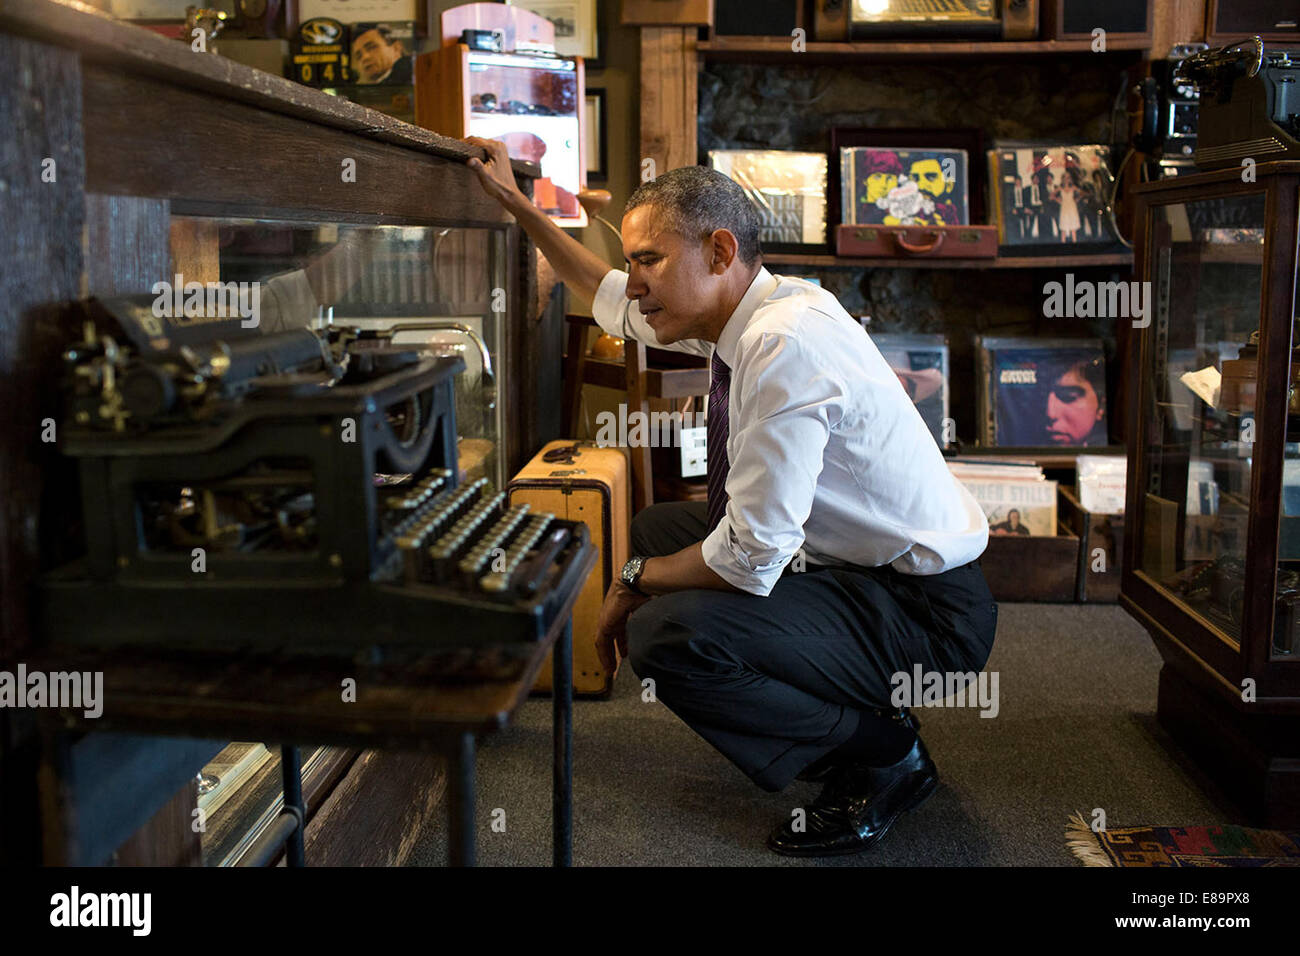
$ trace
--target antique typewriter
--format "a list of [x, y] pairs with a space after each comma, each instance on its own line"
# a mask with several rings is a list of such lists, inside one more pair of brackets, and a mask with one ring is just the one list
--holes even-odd
[[1200, 169], [1209, 170], [1241, 166], [1246, 159], [1255, 163], [1300, 159], [1300, 47], [1277, 47], [1266, 50], [1259, 36], [1248, 41], [1188, 57], [1179, 65], [1178, 78], [1197, 87], [1200, 94], [1195, 163]]
[[41, 586], [42, 632], [50, 642], [103, 646], [133, 645], [335, 654], [384, 660], [385, 651], [541, 640], [586, 577], [593, 552], [586, 526], [508, 504], [484, 479], [459, 482], [453, 387], [463, 359], [393, 346], [390, 334], [342, 328], [261, 333], [237, 319], [159, 316], [153, 296], [90, 302], [81, 339], [66, 350], [65, 410], [57, 431], [57, 447], [77, 461], [85, 555], [45, 576]]

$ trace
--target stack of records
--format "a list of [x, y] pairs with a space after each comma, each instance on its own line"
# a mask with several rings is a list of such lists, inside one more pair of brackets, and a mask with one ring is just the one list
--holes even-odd
[[1127, 460], [1124, 456], [1096, 455], [1081, 455], [1076, 458], [1077, 478], [1077, 490], [1080, 503], [1084, 510], [1096, 514], [1121, 515], [1125, 512]]
[[1041, 468], [1032, 461], [970, 457], [956, 457], [948, 462], [951, 471], [971, 493], [986, 515], [992, 536], [1055, 536], [1057, 532], [1057, 482], [1045, 478]]

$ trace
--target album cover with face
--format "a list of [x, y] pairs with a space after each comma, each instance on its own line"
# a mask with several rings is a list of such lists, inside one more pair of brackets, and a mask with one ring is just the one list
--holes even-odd
[[980, 361], [982, 365], [986, 444], [1001, 447], [1099, 447], [1108, 445], [1105, 360], [1101, 341], [1093, 339], [1061, 340], [983, 337], [980, 341]]
[[841, 173], [841, 206], [844, 224], [856, 225], [970, 225], [968, 160], [966, 150], [933, 148], [921, 149], [882, 147], [849, 147], [840, 149]]
[[350, 29], [350, 70], [353, 84], [362, 86], [383, 84], [388, 85], [411, 86], [414, 82], [414, 57], [416, 52], [415, 23], [407, 21], [390, 22], [355, 22]]

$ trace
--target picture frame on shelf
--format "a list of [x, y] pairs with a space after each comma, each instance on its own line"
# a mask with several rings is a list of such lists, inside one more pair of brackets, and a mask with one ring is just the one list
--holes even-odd
[[980, 445], [989, 448], [1055, 448], [1062, 449], [1101, 448], [1109, 446], [1109, 408], [1104, 344], [1097, 338], [1050, 338], [984, 335], [976, 337]]
[[555, 27], [556, 54], [563, 57], [584, 57], [586, 71], [604, 69], [604, 50], [606, 43], [604, 19], [600, 4], [593, 0], [505, 0], [509, 5], [528, 10], [549, 20]]
[[983, 166], [980, 160], [985, 151], [983, 132], [977, 128], [943, 128], [831, 127], [831, 160], [828, 171], [828, 222], [838, 225], [851, 221], [844, 214], [842, 197], [844, 185], [841, 164], [841, 150], [855, 148], [926, 151], [963, 151], [966, 157], [966, 190], [968, 197], [968, 225], [986, 224], [985, 188]]
[[608, 139], [606, 121], [607, 90], [603, 88], [587, 88], [586, 93], [586, 107], [584, 131], [587, 179], [589, 183], [596, 182], [603, 183], [608, 181]]
[[1043, 140], [995, 140], [987, 154], [990, 216], [998, 227], [1000, 251], [1017, 255], [1081, 255], [1124, 251], [1107, 211], [1114, 184], [1111, 148], [1105, 144], [1060, 142]]
[[758, 212], [760, 223], [760, 239], [764, 252], [810, 253], [821, 254], [829, 250], [828, 222], [826, 217], [828, 166], [826, 154], [819, 152], [744, 148], [707, 150], [707, 166], [726, 175], [742, 187]]

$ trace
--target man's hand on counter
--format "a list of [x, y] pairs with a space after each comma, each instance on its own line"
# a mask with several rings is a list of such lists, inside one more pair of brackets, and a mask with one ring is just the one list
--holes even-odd
[[536, 207], [516, 184], [507, 146], [499, 141], [470, 136], [462, 139], [465, 144], [485, 149], [490, 157], [485, 161], [470, 157], [468, 164], [477, 175], [486, 194], [497, 201], [512, 215], [549, 262], [558, 277], [579, 300], [589, 302], [593, 300], [604, 276], [611, 271], [611, 266], [555, 224], [546, 213]]
[[481, 147], [490, 153], [486, 163], [476, 158], [469, 158], [468, 164], [477, 174], [482, 185], [487, 194], [510, 210], [513, 203], [528, 204], [528, 199], [519, 189], [516, 183], [506, 144], [499, 141], [470, 136], [461, 140], [468, 145]]

